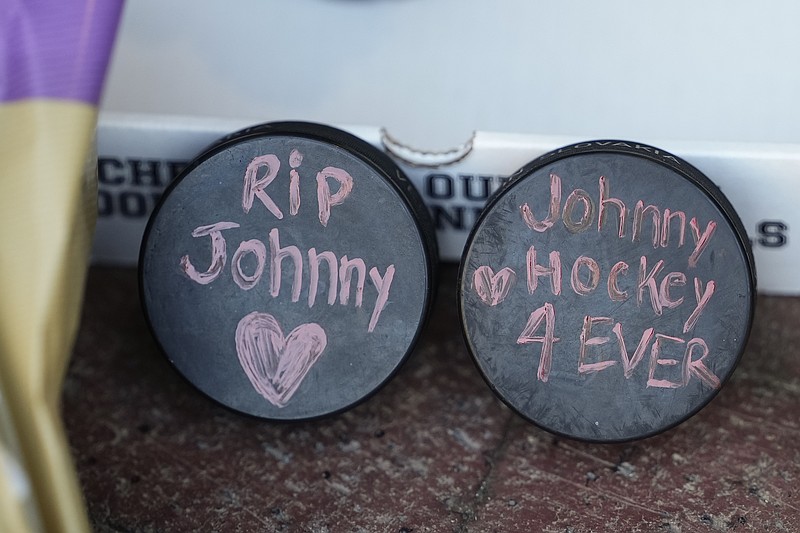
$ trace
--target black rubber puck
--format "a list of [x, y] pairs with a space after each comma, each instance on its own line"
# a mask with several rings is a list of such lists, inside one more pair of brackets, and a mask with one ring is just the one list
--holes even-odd
[[314, 418], [347, 409], [377, 391], [398, 369], [413, 348], [431, 305], [437, 257], [433, 228], [420, 197], [395, 164], [375, 147], [345, 132], [317, 124], [286, 122], [255, 126], [223, 138], [192, 162], [167, 190], [148, 223], [140, 252], [140, 294], [149, 325], [158, 343], [179, 372], [204, 393], [232, 409], [268, 419], [293, 420]]
[[500, 398], [526, 419], [556, 434], [584, 440], [611, 442], [643, 438], [675, 426], [706, 406], [733, 372], [748, 338], [754, 308], [756, 284], [753, 257], [744, 227], [728, 201], [709, 179], [685, 161], [659, 149], [638, 143], [610, 140], [579, 143], [548, 153], [526, 165], [490, 200], [467, 241], [459, 277], [460, 314], [468, 348], [487, 382]]

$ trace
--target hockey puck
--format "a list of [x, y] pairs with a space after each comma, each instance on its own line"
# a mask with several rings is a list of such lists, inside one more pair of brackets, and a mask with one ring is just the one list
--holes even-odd
[[744, 227], [729, 202], [705, 175], [682, 159], [654, 147], [632, 142], [607, 140], [579, 143], [545, 154], [520, 169], [488, 203], [467, 241], [459, 276], [460, 316], [468, 348], [488, 384], [505, 403], [526, 419], [553, 433], [581, 440], [611, 442], [643, 438], [671, 428], [693, 415], [713, 398], [732, 373], [745, 347], [752, 321], [756, 284], [753, 257]]
[[227, 136], [198, 156], [170, 185], [150, 219], [141, 245], [139, 265], [141, 299], [153, 336], [176, 369], [202, 392], [228, 407], [247, 414], [275, 420], [309, 419], [342, 411], [370, 396], [396, 372], [413, 348], [431, 305], [437, 257], [433, 228], [420, 197], [396, 165], [378, 149], [343, 131], [311, 123], [283, 122], [256, 126]]

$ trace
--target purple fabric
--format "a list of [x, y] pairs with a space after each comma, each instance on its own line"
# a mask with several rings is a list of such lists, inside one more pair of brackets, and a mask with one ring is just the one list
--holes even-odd
[[98, 102], [122, 6], [122, 0], [0, 0], [0, 34], [0, 103], [29, 98], [49, 98], [73, 100], [94, 104]]

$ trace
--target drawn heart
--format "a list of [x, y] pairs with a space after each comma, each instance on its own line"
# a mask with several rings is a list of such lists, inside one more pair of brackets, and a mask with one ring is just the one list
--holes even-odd
[[477, 294], [484, 303], [490, 306], [495, 306], [504, 301], [516, 280], [516, 272], [510, 268], [506, 267], [495, 274], [490, 267], [485, 265], [477, 268], [473, 277], [473, 285]]
[[274, 317], [266, 313], [252, 312], [240, 320], [235, 333], [235, 341], [239, 362], [256, 391], [276, 407], [284, 407], [291, 398], [311, 368], [319, 358], [326, 347], [327, 339], [325, 331], [317, 323], [306, 323], [295, 328], [285, 338], [280, 326]]

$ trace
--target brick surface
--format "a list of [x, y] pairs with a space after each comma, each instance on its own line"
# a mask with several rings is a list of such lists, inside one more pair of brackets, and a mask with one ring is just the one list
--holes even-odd
[[738, 371], [714, 401], [691, 420], [663, 434], [644, 441], [611, 445], [589, 444], [556, 438], [522, 421], [495, 399], [468, 357], [459, 330], [455, 302], [455, 267], [445, 267], [435, 312], [412, 358], [383, 390], [351, 411], [321, 421], [277, 424], [243, 416], [219, 406], [184, 381], [161, 354], [148, 333], [138, 301], [135, 271], [93, 267], [90, 274], [83, 320], [63, 394], [64, 416], [92, 524], [97, 531], [703, 531], [800, 531], [800, 513], [800, 349], [800, 298], [761, 297], [752, 338]]

